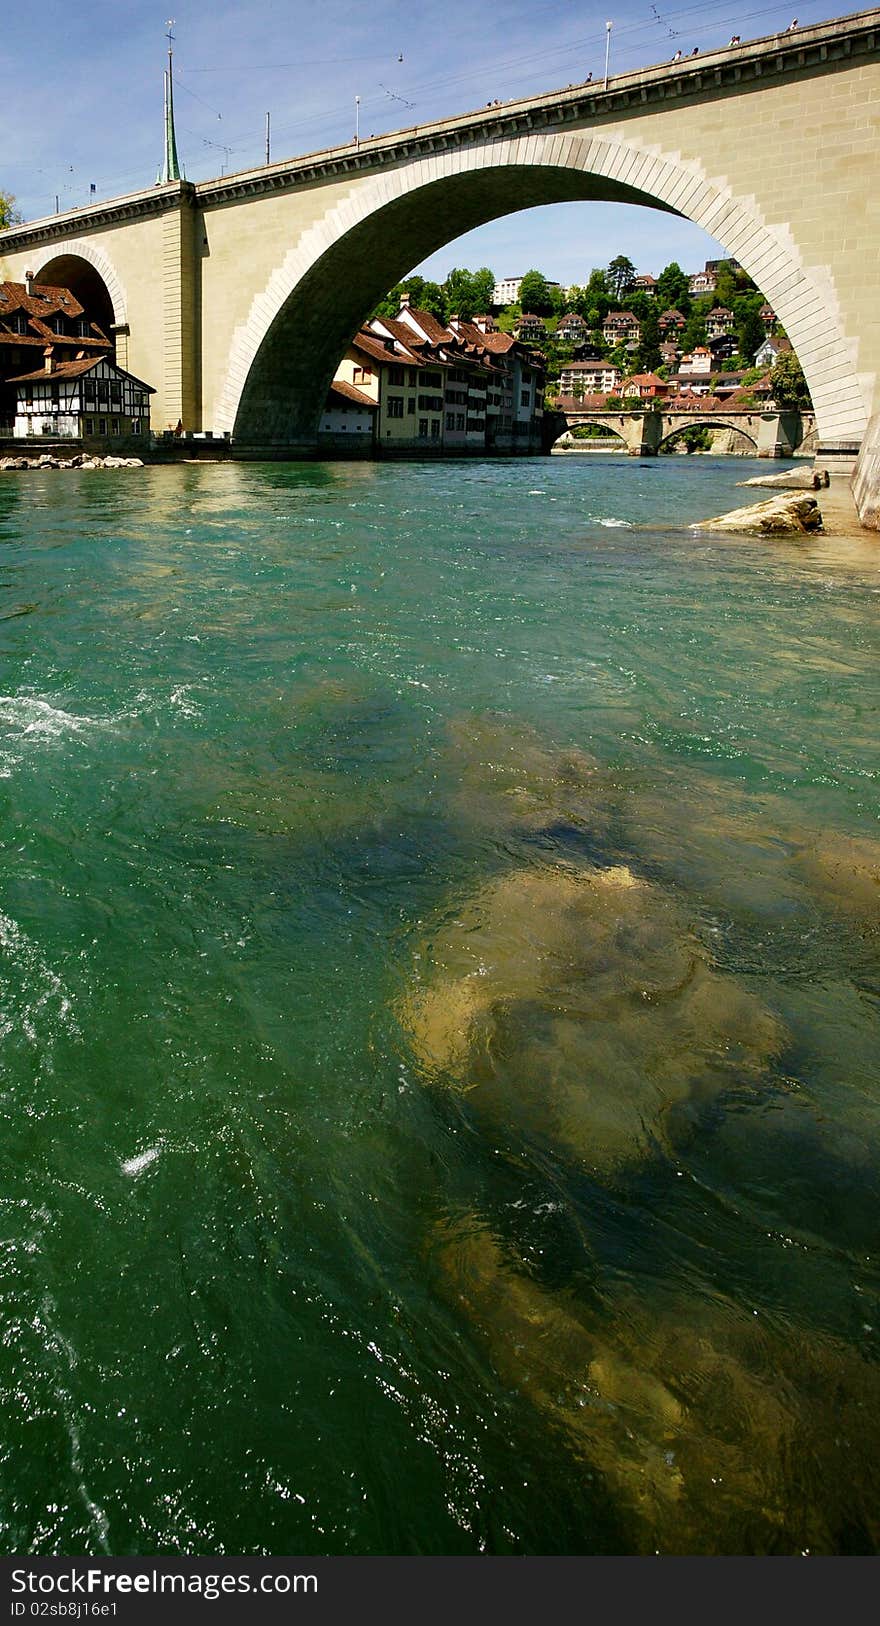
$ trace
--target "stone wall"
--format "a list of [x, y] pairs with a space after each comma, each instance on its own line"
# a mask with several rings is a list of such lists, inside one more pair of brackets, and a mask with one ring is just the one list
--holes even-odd
[[871, 529], [880, 530], [880, 412], [871, 419], [860, 453], [853, 478], [853, 495], [861, 524]]

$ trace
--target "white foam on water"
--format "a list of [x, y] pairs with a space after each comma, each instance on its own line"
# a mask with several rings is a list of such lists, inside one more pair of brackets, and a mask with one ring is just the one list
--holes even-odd
[[73, 1015], [72, 1000], [59, 974], [46, 962], [37, 946], [11, 917], [0, 911], [0, 1041], [20, 1032], [28, 1042], [41, 1048], [51, 1071], [51, 1050], [60, 1029], [78, 1037], [79, 1031]]
[[97, 731], [111, 730], [118, 719], [84, 716], [69, 711], [31, 693], [20, 693], [16, 695], [0, 695], [0, 736], [5, 736], [4, 743], [7, 749], [0, 750], [0, 777], [8, 778], [21, 763], [26, 747], [87, 739]]
[[609, 528], [633, 528], [632, 523], [625, 520], [613, 517], [600, 518], [598, 522], [601, 526]]
[[135, 1177], [159, 1158], [162, 1150], [161, 1145], [155, 1145], [121, 1162], [120, 1166], [123, 1173], [131, 1177]]
[[33, 735], [50, 738], [57, 738], [67, 735], [82, 735], [92, 730], [112, 726], [112, 719], [93, 718], [76, 715], [30, 694], [20, 694], [12, 696], [0, 696], [0, 721], [24, 735]]

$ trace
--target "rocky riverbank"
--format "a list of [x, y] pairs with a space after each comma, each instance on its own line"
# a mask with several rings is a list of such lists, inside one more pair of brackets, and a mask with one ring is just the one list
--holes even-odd
[[814, 497], [796, 494], [784, 494], [710, 518], [689, 527], [696, 531], [710, 530], [735, 533], [775, 535], [818, 533], [823, 530], [822, 514]]
[[87, 469], [139, 468], [144, 466], [143, 460], [138, 458], [109, 455], [103, 457], [77, 452], [70, 457], [59, 457], [49, 454], [42, 454], [37, 458], [11, 455], [0, 458], [0, 472], [10, 472], [34, 470], [79, 468]]

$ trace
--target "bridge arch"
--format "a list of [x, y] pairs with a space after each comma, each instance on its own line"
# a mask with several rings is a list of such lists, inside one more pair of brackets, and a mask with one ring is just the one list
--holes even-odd
[[738, 197], [728, 185], [712, 180], [698, 163], [615, 137], [531, 133], [443, 150], [362, 181], [302, 235], [254, 298], [247, 316], [235, 331], [214, 424], [242, 446], [313, 445], [318, 417], [335, 367], [351, 336], [381, 296], [411, 268], [450, 239], [502, 215], [539, 204], [580, 200], [631, 202], [677, 214], [698, 224], [740, 262], [772, 305], [790, 337], [811, 389], [821, 439], [862, 438], [868, 414], [856, 370], [856, 342], [841, 329], [834, 292], [807, 268], [790, 234], [765, 224], [752, 200]]
[[676, 419], [667, 430], [665, 423], [657, 450], [661, 451], [669, 446], [672, 441], [692, 428], [704, 428], [712, 430], [726, 429], [736, 433], [751, 443], [757, 453], [759, 444], [757, 427], [748, 427], [738, 420], [724, 418], [723, 413], [716, 416], [704, 416], [696, 412], [691, 416], [680, 421]]
[[111, 260], [101, 248], [86, 239], [70, 239], [60, 248], [49, 245], [35, 251], [31, 257], [31, 268], [35, 277], [51, 285], [69, 288], [104, 326], [124, 326], [128, 321], [125, 295], [122, 283]]

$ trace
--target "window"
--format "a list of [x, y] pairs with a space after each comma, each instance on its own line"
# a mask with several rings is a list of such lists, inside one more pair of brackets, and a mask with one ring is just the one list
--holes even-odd
[[423, 373], [423, 379], [425, 384], [434, 386], [438, 386], [442, 383], [442, 378], [439, 372], [432, 371]]
[[420, 411], [439, 412], [443, 410], [443, 401], [442, 397], [423, 395], [418, 396], [418, 404]]
[[456, 426], [457, 430], [462, 431], [465, 429], [465, 413], [458, 413], [456, 416]]
[[133, 418], [131, 426], [131, 430], [132, 434], [139, 435], [141, 431], [141, 422], [140, 418]]
[[418, 432], [419, 438], [426, 439], [428, 434], [428, 420], [424, 418], [420, 418], [419, 421]]
[[85, 421], [84, 431], [87, 436], [91, 436], [94, 432], [93, 419], [87, 418]]
[[524, 389], [521, 393], [521, 405], [527, 408], [530, 404], [530, 390]]
[[405, 369], [401, 366], [393, 366], [390, 368], [389, 383], [395, 386], [403, 386], [405, 382]]
[[390, 397], [387, 402], [387, 410], [389, 418], [398, 419], [402, 419], [404, 415], [404, 405], [402, 397]]
[[446, 412], [445, 425], [447, 431], [455, 431], [455, 414], [451, 412]]
[[417, 387], [417, 370], [414, 366], [409, 369], [409, 385], [412, 389]]
[[416, 402], [414, 397], [410, 396], [407, 402], [407, 414], [411, 415], [415, 413]]
[[439, 420], [431, 420], [431, 438], [436, 440], [440, 438], [441, 425]]
[[365, 383], [371, 380], [372, 376], [372, 370], [367, 367], [355, 366], [353, 370], [353, 381], [355, 385]]
[[98, 430], [100, 436], [106, 436], [107, 432], [107, 420], [104, 418], [100, 418]]
[[119, 420], [114, 418], [111, 422], [111, 436], [118, 436], [120, 431]]
[[110, 382], [109, 392], [111, 403], [118, 405], [121, 403], [122, 397], [121, 382], [117, 380]]

